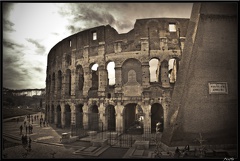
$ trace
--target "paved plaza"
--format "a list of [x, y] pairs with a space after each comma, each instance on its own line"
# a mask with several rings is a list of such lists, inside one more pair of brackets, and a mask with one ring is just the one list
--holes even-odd
[[[83, 156], [73, 152], [75, 152], [84, 147], [86, 148], [91, 147], [91, 143], [86, 141], [78, 141], [71, 143], [65, 144], [61, 144], [60, 140], [61, 138], [61, 134], [70, 132], [70, 129], [57, 129], [53, 123], [48, 126], [40, 127], [39, 119], [30, 123], [32, 123], [33, 127], [32, 133], [27, 133], [28, 138], [30, 136], [32, 140], [31, 151], [28, 152], [21, 144], [20, 125], [23, 125], [23, 134], [27, 134], [22, 120], [18, 122], [9, 120], [9, 121], [4, 120], [2, 129], [3, 131], [3, 135], [8, 135], [5, 145], [6, 147], [10, 142], [16, 145], [3, 148], [3, 158], [13, 159], [28, 158], [34, 158], [38, 159], [47, 158], [122, 158], [129, 148], [108, 148], [101, 152], [102, 153], [98, 156], [91, 155], [87, 156]], [[40, 118], [41, 113], [38, 113], [39, 117]]]
[[[154, 145], [149, 147], [148, 150], [143, 150], [132, 147], [112, 147], [108, 145], [101, 147], [97, 147], [93, 146], [88, 137], [86, 137], [71, 143], [63, 144], [61, 142], [62, 133], [69, 133], [71, 130], [68, 128], [64, 129], [56, 128], [54, 124], [47, 125], [40, 127], [40, 117], [42, 114], [44, 119], [44, 114], [38, 112], [39, 119], [35, 121], [31, 122], [33, 128], [32, 133], [26, 133], [26, 130], [23, 123], [27, 116], [23, 116], [21, 120], [18, 122], [12, 119], [4, 120], [2, 128], [4, 141], [4, 148], [2, 152], [2, 158], [13, 159], [30, 158], [35, 159], [68, 158], [103, 158], [149, 158], [147, 159], [154, 158], [154, 151], [157, 147]], [[28, 149], [22, 145], [20, 130], [20, 125], [23, 125], [22, 134], [26, 134], [29, 138], [30, 136], [32, 141], [31, 146], [31, 151], [28, 151]], [[237, 152], [235, 150], [231, 151], [228, 151], [228, 153], [235, 157], [237, 156]], [[174, 156], [174, 149], [173, 151], [168, 151]], [[164, 153], [166, 153], [166, 157], [169, 155], [165, 151], [161, 154], [165, 155]], [[223, 155], [219, 158], [224, 158], [225, 156]], [[174, 158], [171, 155], [170, 158]], [[209, 156], [213, 159], [214, 157]]]

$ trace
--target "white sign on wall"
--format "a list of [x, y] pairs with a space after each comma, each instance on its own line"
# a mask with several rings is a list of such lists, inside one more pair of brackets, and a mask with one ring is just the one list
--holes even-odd
[[228, 94], [228, 87], [227, 82], [209, 82], [208, 84], [209, 90], [209, 94]]

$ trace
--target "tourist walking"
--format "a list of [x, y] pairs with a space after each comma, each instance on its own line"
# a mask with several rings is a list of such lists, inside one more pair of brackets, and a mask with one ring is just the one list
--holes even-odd
[[28, 146], [28, 150], [31, 151], [31, 141], [32, 141], [29, 135]]
[[27, 135], [28, 127], [28, 126], [26, 126], [26, 133]]
[[20, 135], [22, 135], [23, 126], [21, 124], [20, 129]]

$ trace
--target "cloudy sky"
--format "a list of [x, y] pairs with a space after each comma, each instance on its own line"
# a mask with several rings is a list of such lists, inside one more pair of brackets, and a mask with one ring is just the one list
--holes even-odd
[[47, 57], [49, 51], [54, 45], [66, 37], [83, 30], [102, 25], [110, 25], [116, 29], [120, 33], [125, 33], [129, 31], [133, 28], [136, 19], [149, 18], [190, 18], [192, 7], [192, 3], [110, 3], [18, 3], [2, 2], [2, 8], [3, 12], [2, 19], [3, 32], [2, 49], [3, 49], [2, 62], [3, 66], [2, 71], [3, 87], [14, 89], [26, 89], [45, 88]]

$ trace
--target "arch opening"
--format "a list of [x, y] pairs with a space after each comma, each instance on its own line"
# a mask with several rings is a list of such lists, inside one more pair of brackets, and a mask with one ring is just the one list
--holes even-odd
[[58, 76], [57, 80], [58, 78], [57, 83], [57, 97], [60, 98], [61, 97], [62, 83], [62, 72], [60, 71], [58, 71], [58, 75], [57, 78]]
[[66, 91], [65, 95], [66, 93], [66, 96], [71, 96], [71, 71], [72, 70], [68, 69], [66, 71], [66, 82], [65, 80], [66, 84], [65, 90], [66, 88], [65, 92]]
[[115, 85], [115, 63], [114, 62], [110, 62], [107, 64], [108, 78], [108, 85]]
[[98, 108], [98, 106], [96, 105], [92, 105], [90, 109], [89, 108], [88, 121], [88, 126], [89, 130], [91, 130], [98, 131], [99, 129], [99, 116], [98, 111], [99, 113]]
[[61, 121], [61, 108], [59, 104], [57, 107], [57, 127], [59, 127], [60, 128], [62, 124]]
[[115, 109], [113, 105], [108, 105], [105, 111], [107, 120], [107, 130], [110, 131], [116, 131], [116, 120]]
[[77, 105], [76, 106], [76, 127], [79, 128], [83, 128], [83, 108], [82, 110], [83, 105], [81, 104]]
[[125, 106], [123, 114], [123, 130], [125, 133], [132, 134], [143, 134], [143, 111], [141, 107], [135, 103], [130, 103]]
[[163, 116], [164, 116], [163, 109], [162, 105], [158, 103], [154, 103], [151, 107], [151, 132], [154, 133], [156, 132], [156, 124], [160, 122], [160, 127], [159, 132], [163, 132], [164, 119]]
[[65, 127], [70, 127], [71, 123], [71, 109], [69, 105], [65, 105]]
[[150, 82], [159, 82], [160, 74], [161, 76], [160, 65], [160, 61], [158, 59], [154, 58], [150, 60], [149, 63], [150, 78]]

